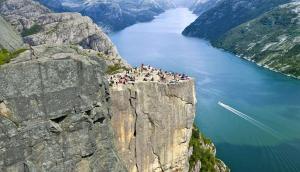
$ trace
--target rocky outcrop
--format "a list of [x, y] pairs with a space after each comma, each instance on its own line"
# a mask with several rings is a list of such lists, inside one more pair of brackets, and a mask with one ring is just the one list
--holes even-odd
[[86, 49], [90, 49], [101, 52], [119, 61], [124, 67], [129, 65], [123, 60], [122, 60], [113, 44], [107, 36], [90, 18], [84, 17], [77, 13], [50, 13], [50, 10], [49, 10], [38, 3], [31, 0], [6, 0], [0, 4], [0, 14], [18, 30], [23, 34], [25, 42], [32, 46], [44, 44], [67, 45], [65, 44], [80, 45]]
[[0, 15], [0, 50], [2, 49], [6, 49], [10, 51], [13, 51], [18, 49], [22, 47], [24, 43], [20, 35], [16, 32], [14, 30], [9, 23], [7, 23]]
[[116, 144], [118, 152], [121, 158], [129, 171], [134, 172], [184, 171], [188, 171], [188, 155], [189, 141], [192, 133], [192, 129], [195, 113], [195, 93], [193, 80], [189, 80], [173, 84], [169, 84], [157, 82], [138, 82], [133, 85], [127, 85], [111, 88], [110, 92], [112, 101], [112, 123], [115, 133]]
[[116, 154], [113, 142], [113, 132], [110, 121], [111, 115], [109, 110], [108, 87], [107, 83], [102, 72], [105, 68], [104, 62], [97, 57], [89, 54], [87, 50], [82, 50], [79, 54], [73, 49], [66, 46], [55, 47], [51, 46], [38, 46], [19, 55], [15, 60], [8, 64], [0, 67], [0, 171], [6, 172], [23, 171], [45, 171], [49, 172], [74, 171], [82, 172], [87, 171], [126, 171]]
[[38, 3], [33, 1], [34, 0], [3, 0], [1, 1], [0, 2], [0, 14], [20, 32], [27, 28], [27, 29], [31, 27], [35, 24], [34, 19], [43, 14], [49, 13], [51, 11], [50, 10], [42, 6]]
[[78, 44], [87, 49], [92, 49], [97, 51], [102, 52], [109, 56], [115, 57], [119, 56], [115, 47], [110, 40], [90, 18], [84, 17], [77, 13], [49, 13], [40, 16], [34, 20], [36, 25], [41, 26], [41, 31], [35, 34], [26, 36], [23, 40], [27, 43], [34, 46], [44, 44], [56, 44], [60, 45], [67, 44], [72, 44], [70, 45]]

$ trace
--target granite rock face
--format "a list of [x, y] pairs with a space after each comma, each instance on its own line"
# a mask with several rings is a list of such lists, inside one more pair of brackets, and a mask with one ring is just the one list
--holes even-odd
[[172, 171], [188, 171], [189, 167], [188, 163], [189, 141], [192, 133], [192, 129], [195, 113], [195, 102], [196, 104], [194, 82], [195, 81], [191, 80], [173, 84], [168, 84], [156, 82], [140, 82], [136, 83], [132, 86], [121, 86], [117, 88], [111, 88], [112, 108], [112, 123], [115, 134], [116, 144], [119, 155], [130, 172], [149, 172]]
[[14, 30], [11, 25], [7, 22], [0, 16], [0, 50], [2, 49], [6, 49], [10, 51], [17, 50], [17, 49], [22, 47], [24, 43], [20, 35], [15, 31]]
[[24, 29], [32, 27], [34, 24], [34, 19], [43, 14], [49, 13], [51, 11], [45, 7], [42, 6], [38, 3], [32, 0], [3, 0], [1, 1], [0, 2], [0, 12], [3, 17], [17, 29], [17, 31], [22, 32]]
[[108, 87], [107, 83], [102, 72], [105, 68], [104, 62], [98, 58], [88, 54], [88, 50], [82, 50], [82, 53], [78, 53], [73, 49], [66, 46], [54, 47], [56, 46], [37, 46], [21, 54], [10, 63], [0, 67], [0, 171], [5, 172], [17, 172], [21, 171], [40, 172], [58, 172], [65, 171], [74, 172], [97, 171], [101, 172], [108, 171], [126, 171], [119, 159], [116, 153], [113, 142], [113, 132], [110, 121], [111, 115], [109, 110]]
[[41, 31], [39, 33], [27, 36], [24, 38], [25, 42], [33, 46], [37, 45], [46, 44], [56, 44], [60, 45], [67, 44], [78, 44], [87, 49], [92, 49], [106, 54], [114, 57], [119, 56], [115, 47], [107, 36], [101, 30], [90, 18], [81, 16], [79, 13], [49, 13], [40, 16], [34, 20], [36, 24], [42, 27]]

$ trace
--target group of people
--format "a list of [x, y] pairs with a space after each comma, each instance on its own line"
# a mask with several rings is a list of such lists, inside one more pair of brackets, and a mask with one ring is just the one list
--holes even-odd
[[139, 67], [135, 67], [121, 73], [116, 74], [109, 77], [109, 81], [110, 85], [116, 85], [134, 84], [135, 82], [144, 81], [158, 82], [171, 83], [177, 83], [177, 82], [190, 79], [190, 77], [186, 76], [188, 75], [171, 72], [167, 72], [160, 69], [157, 69], [150, 66], [151, 65], [146, 66], [143, 64]]

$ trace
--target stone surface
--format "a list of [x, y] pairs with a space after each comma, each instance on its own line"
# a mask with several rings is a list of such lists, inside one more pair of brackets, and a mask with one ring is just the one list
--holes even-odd
[[100, 58], [89, 55], [87, 49], [78, 54], [74, 49], [64, 46], [37, 46], [21, 54], [10, 63], [0, 67], [0, 172], [36, 171], [58, 172], [65, 171], [74, 172], [97, 171], [102, 172], [107, 171], [126, 171], [116, 154], [113, 142], [113, 132], [110, 121], [111, 115], [109, 108], [108, 90], [108, 86], [102, 72], [105, 68], [105, 64]]
[[36, 34], [30, 35], [25, 37], [24, 40], [31, 45], [52, 44], [57, 44], [61, 45], [66, 44], [78, 44], [87, 49], [92, 49], [101, 52], [105, 53], [107, 55], [115, 57], [119, 56], [115, 47], [110, 40], [90, 18], [81, 16], [79, 13], [50, 13], [42, 15], [35, 19], [35, 24], [42, 26], [42, 31]]
[[116, 145], [120, 156], [129, 171], [133, 172], [174, 171], [188, 171], [188, 150], [189, 140], [191, 136], [192, 129], [195, 113], [195, 105], [196, 101], [195, 96], [194, 80], [190, 80], [172, 84], [168, 84], [157, 82], [138, 82], [131, 86], [126, 85], [110, 89], [112, 101], [112, 123], [115, 133]]
[[6, 49], [10, 51], [16, 50], [22, 47], [23, 45], [23, 41], [20, 35], [15, 31], [14, 31], [13, 27], [0, 16], [0, 50], [2, 49]]
[[17, 31], [22, 32], [24, 29], [32, 27], [34, 24], [34, 20], [32, 19], [36, 18], [42, 14], [45, 14], [50, 12], [50, 10], [45, 7], [42, 6], [38, 3], [32, 0], [3, 0], [1, 1], [0, 2], [0, 12], [3, 17], [17, 29]]

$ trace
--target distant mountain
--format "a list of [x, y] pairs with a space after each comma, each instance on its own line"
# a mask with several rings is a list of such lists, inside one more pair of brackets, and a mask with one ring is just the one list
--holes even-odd
[[255, 19], [245, 23], [231, 30], [224, 35], [217, 41], [213, 44], [216, 46], [239, 55], [246, 59], [253, 61], [265, 67], [300, 78], [300, 2], [293, 2], [279, 7], [264, 14]]
[[192, 7], [195, 3], [196, 1], [200, 1], [198, 0], [172, 0], [172, 4], [173, 2], [176, 6], [177, 7], [188, 7], [188, 8]]
[[216, 6], [205, 12], [194, 22], [184, 30], [183, 34], [189, 36], [193, 36], [207, 39], [213, 41], [217, 39], [225, 33], [231, 29], [243, 23], [255, 18], [277, 6], [291, 1], [289, 0], [221, 0]]
[[63, 12], [67, 11], [78, 12], [85, 16], [89, 16], [105, 30], [108, 32], [113, 31], [117, 31], [129, 26], [138, 22], [142, 22], [151, 20], [157, 15], [161, 13], [166, 9], [171, 8], [176, 6], [171, 0], [37, 0], [46, 6], [51, 9], [57, 12]]
[[196, 0], [190, 7], [193, 11], [195, 14], [200, 15], [214, 7], [221, 1], [223, 0]]

